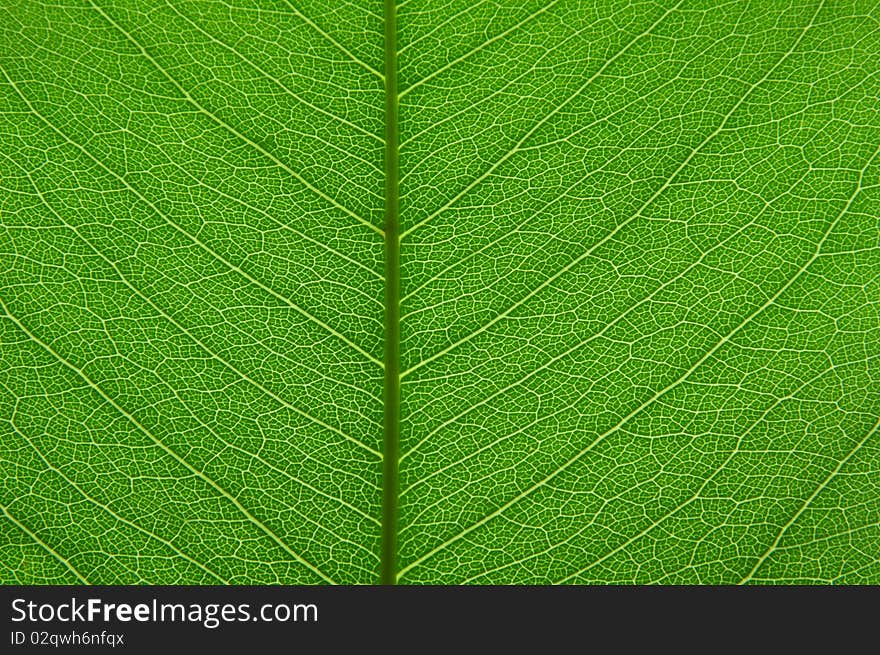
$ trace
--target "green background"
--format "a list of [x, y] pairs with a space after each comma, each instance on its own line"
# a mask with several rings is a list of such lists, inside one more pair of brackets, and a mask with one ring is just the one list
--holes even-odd
[[[0, 12], [0, 581], [7, 583], [374, 583], [380, 580], [384, 539], [396, 543], [397, 557], [383, 566], [404, 583], [879, 583], [880, 566], [880, 12], [874, 1], [622, 2], [615, 0], [402, 0], [392, 40], [384, 37], [386, 5], [360, 0], [96, 0], [4, 0]], [[400, 372], [399, 414], [387, 426], [384, 369]], [[394, 443], [398, 483], [383, 490], [383, 454]], [[397, 101], [385, 91], [388, 62], [397, 64]], [[387, 270], [386, 241], [399, 244], [399, 266]], [[386, 355], [386, 312], [400, 335]], [[386, 171], [394, 158], [400, 163], [387, 194]], [[382, 230], [399, 209], [399, 234]], [[401, 287], [398, 299], [385, 294], [388, 279]], [[399, 127], [386, 134], [389, 108]]]

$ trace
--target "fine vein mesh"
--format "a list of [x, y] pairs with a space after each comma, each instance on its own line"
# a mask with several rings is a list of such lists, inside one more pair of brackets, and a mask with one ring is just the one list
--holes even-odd
[[[390, 2], [358, 0], [18, 0], [0, 10], [0, 581], [10, 583], [661, 583], [880, 583], [880, 78], [880, 10], [869, 0], [624, 2], [620, 0], [401, 0], [392, 44], [384, 34]], [[386, 420], [388, 392], [399, 379], [400, 420]], [[387, 320], [396, 314], [400, 341], [389, 346]], [[390, 107], [397, 121], [396, 146], [386, 135]], [[383, 76], [390, 61], [398, 69], [392, 85]]]
[[409, 1], [400, 11], [401, 325], [402, 410], [399, 580], [404, 583], [859, 583], [880, 580], [880, 371], [879, 126], [878, 120], [880, 28], [876, 6], [868, 2], [692, 3], [539, 1], [518, 3]]
[[23, 583], [276, 583], [373, 582], [379, 565], [382, 426], [383, 142], [382, 20], [372, 7], [358, 4], [261, 2], [19, 2], [0, 9], [0, 222], [0, 430], [2, 434], [2, 578]]

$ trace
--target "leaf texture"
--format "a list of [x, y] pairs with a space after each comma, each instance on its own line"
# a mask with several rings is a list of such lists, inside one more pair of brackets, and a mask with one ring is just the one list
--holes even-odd
[[376, 583], [382, 573], [406, 584], [605, 583], [878, 583], [880, 572], [880, 12], [869, 0], [790, 2], [449, 1], [199, 0], [13, 0], [0, 7], [0, 334], [0, 575], [6, 583]]

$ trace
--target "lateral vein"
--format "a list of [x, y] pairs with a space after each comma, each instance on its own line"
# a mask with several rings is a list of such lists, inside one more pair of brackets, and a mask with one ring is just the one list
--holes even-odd
[[262, 154], [296, 179], [308, 189], [341, 211], [378, 234], [384, 236], [380, 229], [316, 187], [273, 154], [243, 134], [197, 102], [187, 90], [162, 67], [137, 40], [102, 9], [91, 0], [89, 0], [90, 5], [125, 37], [182, 95], [184, 99], [200, 113], [219, 125], [238, 138]]
[[47, 119], [37, 110], [9, 76], [4, 69], [0, 68], [5, 78], [30, 111], [61, 137], [88, 157], [104, 170], [118, 180], [128, 190], [151, 209], [170, 226], [198, 247], [253, 284], [271, 295], [295, 311], [323, 328], [354, 349], [368, 360], [382, 368], [385, 367], [383, 363], [347, 337], [294, 303], [288, 298], [267, 286], [242, 269], [225, 258], [202, 241], [185, 230], [165, 214], [153, 203], [130, 184], [126, 178], [107, 166], [84, 147], [70, 138]]
[[2, 299], [0, 299], [0, 309], [20, 330], [59, 362], [81, 379], [102, 398], [124, 417], [140, 432], [164, 452], [229, 501], [256, 527], [298, 562], [329, 584], [336, 584], [331, 578], [322, 572], [298, 553], [292, 550], [290, 546], [242, 505], [240, 501], [203, 472], [193, 466], [140, 423], [134, 416], [121, 406], [81, 370], [62, 356], [28, 329], [19, 319], [10, 312]]
[[[852, 205], [861, 190], [864, 173], [880, 151], [879, 145], [862, 170], [855, 190], [839, 214], [830, 222], [812, 255], [780, 288], [761, 305], [744, 318], [735, 328], [722, 338], [708, 351], [692, 364], [684, 374], [657, 392], [625, 416], [616, 424], [598, 436], [588, 445], [551, 473], [470, 526], [453, 536], [412, 562], [400, 572], [400, 578], [407, 572], [494, 518], [500, 515], [515, 504], [557, 477], [609, 436], [615, 433], [657, 400], [687, 380], [700, 367], [747, 325], [770, 306], [798, 280], [819, 257], [826, 241]], [[812, 20], [805, 30], [812, 26]]]
[[5, 517], [42, 548], [74, 574], [77, 579], [84, 584], [89, 585], [91, 584], [72, 564], [16, 518], [17, 517], [13, 516], [5, 505], [0, 504], [0, 509]]

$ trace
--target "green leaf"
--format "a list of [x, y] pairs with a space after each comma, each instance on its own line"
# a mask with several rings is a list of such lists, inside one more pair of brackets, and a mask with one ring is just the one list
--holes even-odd
[[11, 0], [0, 11], [0, 581], [8, 583], [879, 583], [880, 564], [880, 10], [870, 1], [633, 3], [611, 0], [330, 1], [322, 0]]

